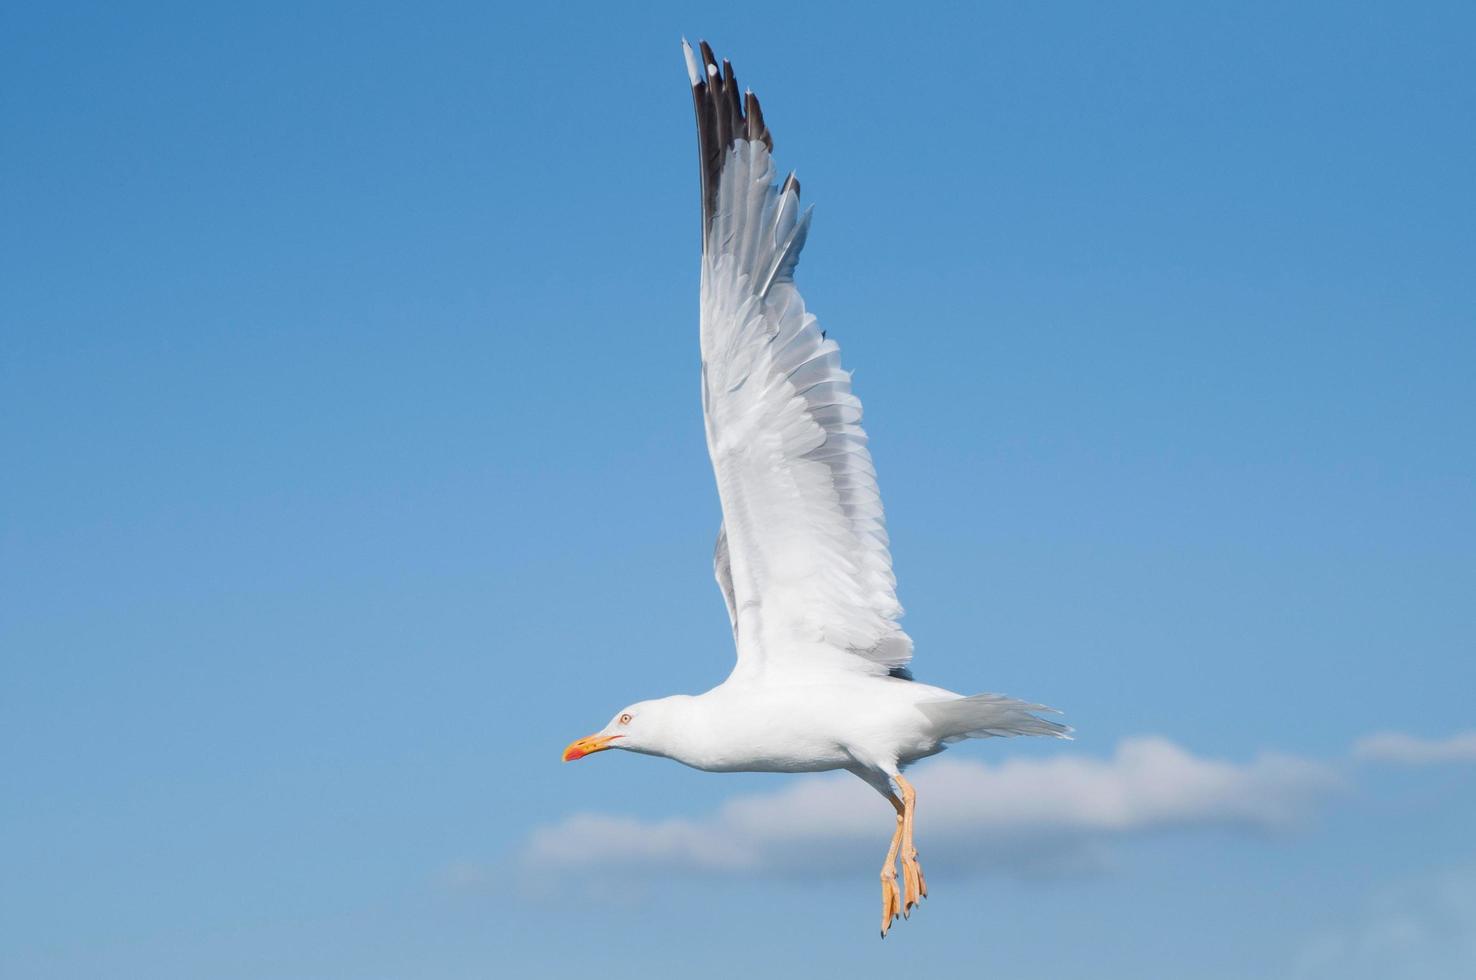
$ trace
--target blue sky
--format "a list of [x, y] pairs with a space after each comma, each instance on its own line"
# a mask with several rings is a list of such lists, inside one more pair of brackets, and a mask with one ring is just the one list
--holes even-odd
[[[33, 978], [887, 975], [963, 969], [995, 977], [1467, 976], [1476, 970], [1476, 748], [1458, 736], [1476, 728], [1476, 351], [1473, 12], [1460, 4], [954, 5], [908, 8], [744, 3], [741, 7], [413, 5], [11, 5], [0, 18], [0, 449], [0, 975]], [[797, 168], [817, 217], [798, 278], [864, 398], [920, 677], [961, 690], [997, 690], [1062, 706], [1079, 733], [1075, 744], [972, 743], [927, 766], [918, 832], [933, 897], [883, 944], [873, 931], [890, 811], [876, 798], [874, 840], [852, 824], [848, 790], [824, 777], [712, 776], [620, 752], [561, 767], [557, 753], [631, 700], [714, 685], [732, 662], [728, 627], [708, 564], [718, 519], [696, 397], [697, 186], [680, 35], [708, 38], [763, 98], [781, 166]]]

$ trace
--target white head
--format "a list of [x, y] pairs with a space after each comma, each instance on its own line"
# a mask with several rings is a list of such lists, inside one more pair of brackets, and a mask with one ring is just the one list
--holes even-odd
[[654, 755], [670, 755], [667, 749], [678, 728], [679, 703], [690, 699], [679, 695], [630, 705], [618, 712], [602, 730], [570, 744], [563, 753], [563, 762], [573, 761], [590, 754], [608, 749], [620, 749]]

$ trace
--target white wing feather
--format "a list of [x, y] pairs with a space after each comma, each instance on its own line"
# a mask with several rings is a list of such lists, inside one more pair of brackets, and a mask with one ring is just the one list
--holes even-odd
[[827, 665], [878, 673], [903, 666], [911, 657], [912, 642], [897, 624], [903, 611], [897, 600], [881, 500], [856, 397], [834, 341], [825, 338], [794, 285], [792, 274], [809, 225], [809, 212], [800, 213], [798, 184], [791, 178], [776, 186], [770, 151], [762, 140], [737, 138], [725, 150], [704, 247], [701, 294], [702, 389], [708, 443], [725, 520], [715, 553], [715, 573], [729, 607], [740, 657], [736, 672]]

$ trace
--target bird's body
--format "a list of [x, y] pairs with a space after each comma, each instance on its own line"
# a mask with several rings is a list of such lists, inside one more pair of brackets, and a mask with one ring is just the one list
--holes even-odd
[[[799, 185], [793, 174], [777, 183], [771, 156], [772, 141], [756, 96], [739, 92], [731, 67], [702, 43], [701, 61], [683, 41], [697, 115], [702, 179], [701, 378], [706, 435], [723, 513], [713, 568], [727, 607], [738, 656], [730, 677], [709, 692], [641, 702], [624, 709], [600, 732], [571, 744], [565, 761], [610, 748], [662, 756], [705, 771], [811, 772], [844, 769], [853, 772], [889, 800], [898, 818], [884, 870], [882, 932], [927, 894], [912, 839], [915, 795], [901, 770], [961, 739], [1008, 735], [1066, 735], [1068, 728], [1034, 715], [1044, 707], [993, 694], [967, 696], [911, 680], [912, 641], [902, 628], [880, 495], [857, 400], [837, 347], [807, 311], [792, 278], [808, 232], [810, 213], [799, 209]], [[897, 893], [895, 861], [901, 858], [905, 896]]]
[[958, 697], [942, 689], [895, 678], [858, 675], [852, 677], [785, 680], [731, 680], [703, 694], [665, 699], [665, 705], [682, 737], [672, 751], [660, 753], [691, 767], [706, 771], [809, 772], [894, 766], [900, 768], [942, 750], [943, 741], [933, 725], [917, 706], [920, 702]]

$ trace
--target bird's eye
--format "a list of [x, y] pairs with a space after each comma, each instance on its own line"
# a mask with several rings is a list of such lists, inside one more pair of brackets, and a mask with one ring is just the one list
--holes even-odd
[[632, 719], [632, 715], [629, 713], [623, 713], [618, 720], [620, 724], [625, 725], [629, 723]]

